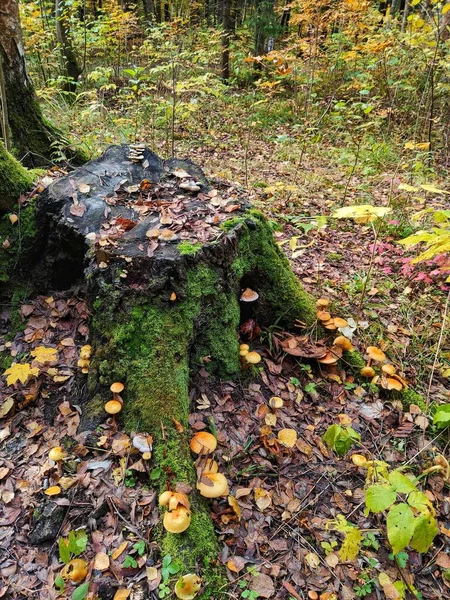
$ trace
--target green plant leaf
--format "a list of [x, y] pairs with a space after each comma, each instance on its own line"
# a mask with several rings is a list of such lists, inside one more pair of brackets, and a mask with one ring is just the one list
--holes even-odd
[[86, 597], [88, 593], [89, 587], [89, 582], [86, 582], [79, 586], [75, 589], [72, 595], [72, 600], [84, 600]]
[[393, 470], [389, 475], [389, 481], [396, 492], [400, 493], [407, 494], [411, 492], [416, 491], [416, 487], [412, 481], [398, 470]]
[[377, 513], [388, 509], [396, 501], [397, 495], [394, 489], [389, 486], [375, 484], [368, 488], [366, 494], [366, 507], [371, 511]]
[[162, 566], [165, 568], [167, 568], [170, 564], [172, 562], [172, 558], [170, 555], [166, 555], [163, 557]]
[[55, 580], [54, 584], [58, 589], [61, 593], [63, 591], [65, 583], [64, 580], [61, 575], [58, 575]]
[[439, 406], [433, 418], [433, 423], [440, 428], [444, 428], [450, 425], [450, 404], [446, 404]]
[[71, 556], [69, 548], [69, 541], [65, 538], [59, 538], [58, 543], [60, 560], [64, 563], [67, 564], [70, 560]]
[[408, 497], [407, 501], [409, 505], [419, 511], [419, 512], [428, 514], [434, 511], [432, 503], [424, 493], [417, 490], [413, 491]]
[[430, 513], [416, 518], [414, 533], [409, 545], [417, 551], [421, 553], [427, 552], [432, 544], [434, 539], [439, 532], [436, 520]]
[[87, 546], [88, 540], [85, 529], [81, 529], [76, 531], [73, 530], [69, 532], [68, 541], [69, 549], [70, 553], [76, 556], [80, 555], [85, 551]]
[[127, 555], [123, 563], [123, 567], [126, 568], [130, 567], [135, 568], [139, 565], [138, 564], [136, 560], [130, 555]]
[[387, 526], [388, 540], [392, 547], [393, 553], [396, 554], [405, 548], [409, 543], [414, 533], [415, 525], [414, 515], [410, 507], [405, 503], [400, 503], [391, 507], [387, 516]]
[[145, 553], [146, 549], [146, 545], [144, 540], [140, 540], [134, 544], [132, 548], [137, 552], [139, 556], [141, 556]]

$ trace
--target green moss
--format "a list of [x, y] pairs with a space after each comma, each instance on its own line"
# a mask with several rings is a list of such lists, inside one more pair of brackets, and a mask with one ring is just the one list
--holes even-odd
[[25, 192], [31, 186], [33, 179], [33, 175], [28, 171], [12, 156], [7, 152], [2, 142], [0, 140], [0, 214], [12, 209], [12, 208], [18, 200], [21, 194]]
[[410, 388], [407, 388], [401, 392], [401, 399], [404, 409], [408, 410], [410, 405], [413, 404], [417, 405], [424, 413], [426, 410], [426, 404], [424, 396], [415, 391]]
[[365, 366], [366, 366], [366, 362], [363, 357], [359, 352], [355, 351], [349, 352], [344, 352], [343, 356], [343, 360], [346, 365], [358, 372]]
[[194, 243], [187, 241], [183, 241], [179, 243], [177, 247], [181, 255], [195, 255], [202, 248], [202, 244], [200, 243]]
[[[277, 323], [287, 327], [293, 327], [297, 319], [308, 325], [313, 324], [316, 319], [314, 302], [301, 286], [291, 269], [288, 259], [274, 241], [271, 227], [264, 216], [256, 210], [249, 210], [244, 218], [231, 220], [232, 226], [240, 226], [243, 230], [240, 238], [238, 257], [233, 261], [232, 269], [238, 281], [247, 279], [250, 286], [253, 282], [260, 295], [257, 308], [263, 321], [269, 324]], [[224, 229], [228, 228], [225, 222]]]
[[[18, 205], [17, 210], [13, 212], [20, 218], [15, 224], [12, 224], [9, 218], [9, 214], [0, 217], [0, 283], [5, 283], [12, 279], [18, 279], [17, 266], [26, 262], [26, 258], [33, 249], [37, 233], [36, 224], [36, 205], [32, 202], [22, 209]], [[9, 246], [4, 249], [3, 244], [7, 239]]]

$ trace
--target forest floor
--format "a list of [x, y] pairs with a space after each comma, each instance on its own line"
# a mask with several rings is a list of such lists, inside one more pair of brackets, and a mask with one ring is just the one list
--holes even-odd
[[[403, 406], [397, 394], [358, 383], [351, 365], [344, 364], [332, 376], [314, 360], [297, 359], [282, 352], [279, 343], [290, 335], [275, 326], [250, 343], [263, 357], [259, 374], [231, 382], [217, 382], [203, 372], [192, 379], [192, 432], [215, 427], [219, 443], [215, 458], [228, 480], [238, 506], [231, 507], [226, 498], [211, 502], [211, 512], [221, 546], [220, 561], [224, 564], [229, 583], [223, 592], [232, 598], [349, 600], [360, 596], [370, 600], [399, 597], [388, 584], [380, 585], [380, 572], [403, 585], [402, 597], [436, 599], [450, 594], [450, 494], [445, 473], [423, 474], [438, 454], [448, 455], [448, 431], [436, 431], [422, 405]], [[299, 279], [314, 297], [330, 299], [333, 316], [359, 321], [352, 342], [364, 355], [366, 346], [380, 346], [411, 387], [435, 403], [450, 402], [450, 379], [434, 366], [447, 290], [438, 264], [410, 266], [408, 253], [396, 242], [409, 233], [411, 214], [424, 205], [443, 208], [442, 195], [430, 193], [419, 199], [398, 188], [410, 179], [381, 164], [372, 169], [374, 157], [364, 155], [352, 174], [353, 155], [344, 148], [309, 146], [299, 166], [299, 148], [293, 131], [285, 123], [272, 129], [270, 138], [250, 126], [239, 135], [237, 114], [233, 126], [205, 134], [203, 139], [177, 141], [178, 155], [187, 157], [203, 167], [207, 175], [249, 184], [251, 200], [280, 226], [275, 238], [288, 255]], [[79, 527], [88, 525], [88, 545], [84, 556], [91, 564], [103, 552], [109, 557], [96, 560], [96, 570], [110, 573], [113, 586], [136, 591], [145, 579], [153, 591], [148, 597], [159, 597], [162, 559], [152, 541], [151, 530], [161, 518], [151, 480], [159, 465], [145, 463], [131, 450], [129, 436], [109, 422], [97, 430], [95, 440], [77, 432], [81, 411], [72, 400], [72, 388], [79, 379], [77, 364], [81, 347], [89, 342], [88, 313], [81, 289], [25, 300], [16, 297], [15, 306], [3, 307], [0, 343], [2, 358], [18, 360], [40, 345], [57, 349], [57, 363], [43, 367], [39, 383], [26, 390], [26, 400], [15, 413], [2, 415], [0, 422], [1, 459], [0, 468], [0, 548], [2, 552], [0, 598], [61, 598], [54, 584], [61, 567], [56, 540], [41, 547], [29, 544], [33, 513], [42, 507], [56, 470], [47, 458], [50, 447], [69, 444], [72, 457], [63, 465], [68, 487], [51, 501], [68, 510], [52, 536], [56, 539]], [[383, 518], [364, 514], [365, 470], [351, 462], [352, 451], [388, 463], [390, 469], [402, 466], [419, 478], [421, 488], [435, 507], [440, 530], [428, 554], [409, 550], [393, 561]], [[393, 210], [383, 222], [374, 252], [374, 267], [362, 298], [374, 241], [372, 226], [329, 218], [334, 208], [361, 203], [393, 206]], [[362, 439], [343, 458], [328, 448], [321, 439], [329, 425], [353, 426]], [[359, 528], [363, 539], [356, 559], [342, 559], [338, 514]], [[293, 448], [282, 448], [266, 432], [269, 425], [275, 435], [282, 428], [296, 429], [298, 440]], [[274, 416], [267, 403], [273, 395], [282, 398], [284, 403]], [[437, 362], [448, 361], [448, 327]], [[2, 397], [14, 395], [2, 376], [0, 386]]]

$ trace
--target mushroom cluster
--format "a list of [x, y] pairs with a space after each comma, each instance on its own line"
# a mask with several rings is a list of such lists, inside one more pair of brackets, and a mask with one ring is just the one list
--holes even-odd
[[217, 446], [217, 441], [214, 435], [207, 432], [197, 432], [190, 441], [190, 448], [193, 453], [199, 455], [199, 467], [200, 474], [197, 484], [197, 488], [202, 496], [209, 498], [216, 498], [221, 496], [228, 495], [228, 484], [225, 476], [218, 472], [218, 464], [211, 458], [206, 458], [207, 455], [213, 453]]
[[191, 518], [190, 505], [188, 497], [185, 493], [179, 492], [174, 492], [167, 490], [160, 495], [159, 500], [160, 506], [165, 507], [167, 506], [167, 510], [164, 515], [163, 521], [163, 525], [166, 530], [171, 533], [181, 533], [188, 529], [191, 522]]
[[105, 411], [112, 416], [113, 423], [115, 424], [115, 415], [119, 413], [122, 409], [123, 405], [123, 400], [120, 394], [124, 389], [124, 385], [119, 382], [115, 382], [110, 386], [110, 390], [113, 394], [113, 398], [107, 402], [104, 406]]
[[88, 373], [92, 349], [91, 345], [83, 345], [80, 350], [80, 357], [77, 364], [81, 369], [83, 374], [87, 374]]
[[240, 354], [241, 364], [243, 367], [258, 364], [261, 360], [260, 354], [254, 351], [250, 351], [250, 348], [248, 344], [241, 344], [239, 348]]
[[318, 358], [318, 363], [319, 362], [325, 365], [335, 365], [339, 360], [341, 358], [344, 351], [349, 351], [354, 350], [351, 341], [346, 336], [341, 335], [336, 337], [333, 343], [333, 345], [326, 353], [322, 358]]
[[338, 317], [332, 317], [329, 311], [330, 300], [323, 298], [316, 301], [317, 317], [325, 329], [331, 330], [335, 330], [341, 328], [347, 327], [348, 323], [345, 319]]
[[[392, 364], [386, 363], [386, 355], [381, 349], [375, 346], [370, 346], [365, 350], [368, 357], [367, 364], [361, 369], [360, 374], [364, 377], [371, 379], [371, 383], [379, 385], [385, 389], [400, 391], [408, 387], [407, 383], [403, 377], [396, 373], [396, 369]], [[374, 368], [374, 363], [381, 363], [381, 373], [377, 373]]]

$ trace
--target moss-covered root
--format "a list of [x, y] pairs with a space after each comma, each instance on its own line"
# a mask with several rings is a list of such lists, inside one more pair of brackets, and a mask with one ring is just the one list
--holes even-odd
[[267, 323], [277, 323], [289, 328], [293, 326], [298, 319], [308, 325], [312, 325], [316, 320], [315, 304], [311, 297], [299, 283], [291, 268], [289, 261], [273, 238], [273, 230], [264, 215], [254, 210], [249, 210], [246, 218], [224, 223], [224, 227], [227, 231], [234, 225], [238, 225], [242, 229], [239, 244], [239, 250], [232, 266], [235, 276], [245, 285], [253, 286], [261, 293], [256, 310], [261, 313], [261, 321]]
[[15, 205], [21, 194], [31, 187], [33, 179], [33, 175], [26, 169], [12, 156], [7, 152], [2, 142], [0, 140], [0, 214], [10, 211]]
[[[17, 203], [10, 207], [12, 213], [0, 216], [0, 292], [5, 287], [9, 290], [15, 287], [21, 278], [21, 269], [25, 270], [28, 265], [30, 256], [32, 252], [37, 253], [36, 242], [38, 235], [36, 221], [36, 209], [33, 202], [24, 207], [20, 207]], [[9, 218], [11, 214], [15, 214], [19, 220], [12, 222]], [[2, 184], [2, 173], [0, 164], [0, 187]], [[8, 283], [8, 286], [1, 285]]]
[[208, 503], [195, 491], [195, 471], [189, 451], [188, 440], [185, 434], [180, 434], [172, 427], [166, 430], [164, 439], [158, 434], [155, 439], [154, 448], [155, 463], [162, 472], [159, 482], [159, 493], [169, 489], [174, 490], [177, 483], [186, 483], [194, 489], [189, 495], [191, 506], [191, 523], [188, 529], [180, 534], [167, 533], [160, 525], [157, 536], [160, 544], [162, 555], [170, 555], [180, 568], [179, 575], [195, 572], [202, 577], [204, 584], [203, 591], [198, 600], [212, 599], [217, 600], [223, 597], [226, 581], [218, 561], [219, 547], [211, 518]]

